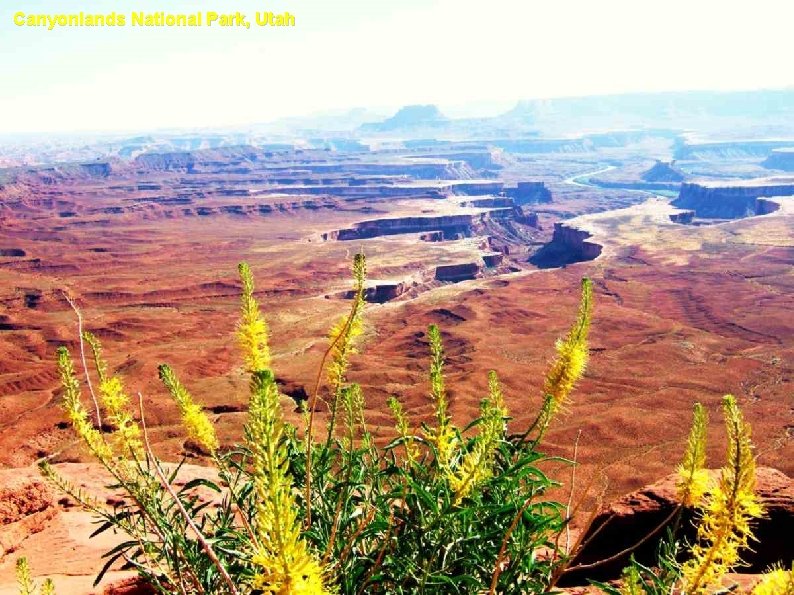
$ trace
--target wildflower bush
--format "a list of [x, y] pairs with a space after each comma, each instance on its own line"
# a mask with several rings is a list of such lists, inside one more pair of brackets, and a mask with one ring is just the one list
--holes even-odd
[[[428, 397], [435, 407], [432, 423], [416, 423], [395, 396], [387, 402], [394, 418], [395, 438], [387, 444], [377, 444], [364, 417], [365, 398], [361, 387], [347, 378], [349, 362], [362, 332], [366, 260], [358, 254], [353, 261], [354, 288], [350, 311], [333, 326], [314, 389], [299, 428], [285, 421], [269, 350], [268, 328], [254, 295], [254, 282], [249, 267], [241, 263], [242, 297], [237, 336], [250, 386], [248, 417], [241, 445], [221, 449], [212, 423], [172, 368], [162, 364], [158, 376], [178, 407], [187, 436], [209, 453], [219, 480], [197, 479], [177, 488], [175, 481], [181, 464], [162, 463], [151, 448], [141, 396], [130, 398], [120, 378], [109, 374], [98, 339], [86, 331], [81, 337], [82, 364], [91, 359], [93, 371], [85, 383], [93, 404], [87, 409], [71, 356], [65, 348], [58, 349], [64, 409], [81, 441], [127, 494], [126, 502], [110, 508], [73, 486], [45, 462], [41, 472], [99, 518], [97, 532], [120, 531], [128, 538], [108, 552], [97, 582], [116, 561], [125, 561], [159, 592], [189, 594], [544, 593], [553, 588], [571, 558], [556, 545], [568, 521], [565, 506], [545, 495], [556, 483], [541, 470], [549, 459], [538, 447], [554, 416], [563, 408], [585, 368], [592, 303], [591, 283], [583, 279], [579, 312], [568, 334], [556, 343], [557, 354], [544, 380], [542, 404], [534, 422], [517, 434], [507, 434], [508, 412], [498, 377], [491, 371], [478, 417], [462, 427], [454, 424], [448, 410], [442, 335], [435, 325], [428, 328], [429, 358]], [[681, 471], [680, 494], [689, 503], [704, 501], [699, 540], [688, 563], [678, 564], [673, 539], [658, 568], [646, 568], [634, 562], [626, 571], [623, 590], [602, 584], [610, 593], [705, 592], [736, 559], [751, 534], [747, 523], [761, 512], [752, 494], [754, 472], [748, 428], [732, 398], [725, 402], [730, 437], [729, 462], [717, 487], [707, 487], [704, 466], [705, 413], [698, 407]], [[19, 569], [22, 593], [35, 593], [25, 564]], [[220, 504], [215, 507], [197, 497], [197, 487], [216, 493]], [[328, 424], [315, 428], [315, 410], [328, 408]], [[780, 570], [763, 584], [788, 580], [788, 572]], [[329, 397], [320, 398], [323, 383]], [[41, 592], [54, 592], [48, 582]]]

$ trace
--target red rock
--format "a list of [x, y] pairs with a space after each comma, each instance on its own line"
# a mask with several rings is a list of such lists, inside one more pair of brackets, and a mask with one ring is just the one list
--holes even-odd
[[130, 577], [118, 581], [110, 585], [103, 590], [103, 595], [154, 595], [156, 592], [152, 586], [141, 578], [137, 577]]
[[31, 481], [18, 477], [11, 473], [5, 473], [0, 479], [3, 486], [0, 490], [0, 560], [8, 553], [16, 551], [22, 542], [30, 536], [43, 530], [58, 511], [54, 504], [52, 492], [43, 482], [36, 480]]
[[[570, 568], [608, 558], [635, 544], [658, 527], [678, 506], [675, 484], [678, 475], [672, 474], [658, 482], [619, 498], [595, 517], [582, 540], [583, 547], [573, 558]], [[794, 532], [794, 480], [778, 470], [766, 467], [758, 467], [756, 491], [765, 509], [765, 517], [755, 522], [754, 535], [758, 541], [752, 543], [752, 551], [746, 550], [741, 554], [746, 566], [741, 567], [742, 571], [761, 572], [774, 563], [789, 564], [794, 556], [794, 542], [790, 539]], [[594, 568], [566, 574], [561, 584], [566, 585], [584, 583], [586, 578], [604, 580], [617, 579], [630, 558], [627, 553], [613, 561]], [[643, 563], [653, 565], [659, 540], [664, 537], [669, 523], [633, 553]], [[694, 520], [696, 511], [688, 507], [683, 513], [679, 535], [691, 543], [695, 537]], [[718, 471], [710, 471], [715, 478]]]

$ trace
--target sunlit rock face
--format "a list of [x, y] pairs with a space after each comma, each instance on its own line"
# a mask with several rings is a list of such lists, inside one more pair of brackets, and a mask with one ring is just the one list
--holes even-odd
[[694, 210], [698, 218], [735, 219], [770, 212], [767, 205], [759, 204], [759, 198], [766, 197], [794, 195], [794, 179], [778, 180], [774, 178], [763, 180], [753, 180], [730, 184], [702, 183], [683, 183], [678, 197], [672, 204], [677, 207], [684, 209]]

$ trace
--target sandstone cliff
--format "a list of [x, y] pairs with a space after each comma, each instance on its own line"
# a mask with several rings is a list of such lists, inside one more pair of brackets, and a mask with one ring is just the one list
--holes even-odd
[[589, 232], [565, 223], [557, 222], [554, 226], [552, 240], [531, 257], [529, 261], [539, 268], [551, 268], [563, 266], [577, 262], [593, 260], [601, 254], [602, 246], [596, 243], [587, 241], [591, 236]]
[[764, 205], [759, 205], [758, 199], [762, 197], [785, 196], [794, 195], [794, 180], [780, 180], [771, 179], [767, 180], [750, 181], [729, 185], [690, 183], [682, 184], [679, 196], [672, 204], [677, 207], [684, 209], [694, 210], [697, 217], [723, 219], [735, 219], [769, 212]]
[[400, 234], [432, 232], [441, 232], [443, 239], [452, 239], [472, 236], [484, 224], [489, 221], [507, 219], [514, 217], [514, 210], [510, 208], [501, 208], [476, 214], [445, 215], [421, 217], [405, 217], [377, 219], [359, 222], [352, 228], [339, 230], [323, 234], [323, 239], [330, 240], [353, 240]]

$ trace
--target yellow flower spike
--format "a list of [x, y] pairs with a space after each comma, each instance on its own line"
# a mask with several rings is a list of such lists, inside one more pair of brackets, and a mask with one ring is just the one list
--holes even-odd
[[693, 420], [683, 460], [677, 471], [679, 477], [676, 485], [679, 498], [684, 506], [693, 506], [698, 505], [707, 491], [709, 480], [708, 472], [705, 468], [706, 456], [706, 434], [708, 422], [708, 417], [704, 407], [699, 403], [695, 403], [693, 413]]
[[328, 380], [334, 392], [338, 392], [339, 388], [346, 382], [346, 373], [349, 366], [349, 356], [356, 352], [354, 340], [363, 333], [363, 323], [361, 317], [361, 309], [355, 301], [351, 316], [342, 316], [329, 333], [329, 342], [333, 345], [330, 355], [330, 362], [328, 368]]
[[74, 366], [68, 351], [64, 346], [57, 349], [58, 366], [64, 391], [63, 406], [77, 436], [82, 439], [94, 456], [105, 465], [110, 465], [114, 453], [100, 432], [95, 428], [90, 420], [87, 412], [81, 404], [80, 395], [80, 386], [75, 373]]
[[508, 412], [504, 401], [504, 397], [498, 377], [495, 371], [491, 370], [488, 375], [489, 381], [489, 401], [492, 407], [500, 411], [503, 417], [507, 417]]
[[451, 474], [452, 461], [458, 446], [458, 440], [448, 412], [448, 404], [443, 373], [444, 360], [442, 340], [439, 328], [435, 325], [429, 325], [428, 330], [428, 336], [430, 344], [431, 357], [430, 374], [431, 396], [434, 403], [437, 422], [437, 427], [428, 431], [428, 438], [435, 444], [439, 467], [445, 475]]
[[750, 436], [750, 426], [745, 422], [732, 394], [723, 398], [723, 406], [728, 438], [727, 464], [722, 468], [718, 485], [709, 495], [705, 504], [703, 514], [698, 525], [697, 542], [692, 549], [692, 559], [686, 562], [682, 568], [684, 591], [687, 595], [700, 595], [707, 592], [708, 588], [718, 582], [727, 571], [740, 562], [739, 551], [747, 546], [752, 534], [751, 521], [763, 515], [763, 510], [755, 494], [755, 463]]
[[363, 413], [364, 403], [363, 393], [359, 384], [354, 383], [349, 386], [344, 387], [341, 392], [345, 415], [346, 436], [344, 440], [347, 449], [352, 451], [356, 435], [356, 427], [364, 427], [364, 417]]
[[41, 595], [55, 595], [55, 587], [54, 583], [51, 579], [47, 578], [43, 583], [40, 591]]
[[496, 450], [505, 433], [505, 419], [507, 412], [504, 402], [502, 392], [495, 372], [491, 371], [489, 375], [489, 397], [483, 401], [481, 406], [480, 423], [480, 430], [472, 449], [464, 455], [459, 467], [449, 475], [450, 485], [455, 494], [455, 503], [458, 504], [473, 491], [476, 486], [491, 477]]
[[395, 427], [399, 435], [403, 439], [403, 443], [407, 460], [411, 464], [416, 462], [420, 453], [409, 427], [408, 419], [400, 402], [393, 396], [388, 399], [387, 403], [395, 418]]
[[776, 568], [762, 575], [760, 582], [753, 588], [752, 595], [794, 595], [794, 563], [792, 563], [791, 569]]
[[251, 451], [256, 508], [255, 527], [260, 546], [252, 557], [252, 562], [258, 569], [252, 586], [266, 593], [281, 594], [323, 594], [331, 592], [324, 586], [324, 571], [300, 535], [300, 521], [288, 470], [286, 445], [283, 440], [285, 429], [275, 378], [270, 370], [264, 370], [252, 374], [249, 419], [246, 429], [246, 438]]
[[143, 451], [140, 428], [128, 409], [130, 399], [124, 391], [123, 383], [118, 376], [108, 377], [107, 371], [108, 367], [102, 356], [101, 343], [92, 333], [85, 331], [83, 335], [84, 340], [89, 344], [99, 379], [99, 391], [100, 401], [105, 411], [107, 421], [116, 428], [113, 434], [117, 444], [123, 451], [131, 454], [136, 458], [140, 456]]
[[[20, 595], [35, 595], [36, 591], [35, 584], [31, 577], [29, 565], [26, 557], [20, 557], [16, 563], [16, 579]], [[40, 595], [55, 595], [55, 589], [53, 581], [48, 578], [43, 582], [39, 591]]]
[[268, 343], [268, 328], [265, 320], [261, 315], [259, 305], [254, 296], [254, 286], [253, 277], [249, 265], [245, 263], [239, 263], [238, 269], [242, 283], [241, 316], [237, 329], [237, 336], [248, 371], [254, 372], [267, 369], [270, 365], [271, 358]]
[[619, 590], [621, 595], [645, 595], [645, 591], [642, 579], [637, 569], [633, 564], [625, 568], [621, 576], [622, 580]]
[[575, 385], [584, 373], [588, 358], [588, 345], [587, 341], [591, 318], [592, 306], [592, 282], [586, 278], [581, 283], [582, 294], [577, 319], [564, 340], [558, 340], [556, 344], [557, 357], [547, 374], [544, 384], [544, 392], [545, 398], [537, 423], [540, 438], [544, 435], [547, 428], [554, 416], [567, 404], [569, 396]]
[[364, 255], [360, 253], [354, 256], [352, 270], [354, 279], [353, 300], [350, 313], [346, 316], [341, 317], [331, 330], [329, 334], [329, 362], [327, 370], [327, 379], [333, 395], [331, 405], [331, 419], [329, 423], [329, 432], [333, 432], [335, 424], [339, 400], [342, 396], [342, 390], [347, 380], [346, 376], [349, 365], [349, 357], [356, 353], [355, 341], [363, 332], [363, 314], [365, 303], [366, 259]]
[[88, 331], [84, 331], [82, 335], [83, 339], [88, 343], [91, 349], [95, 365], [100, 382], [105, 382], [107, 375], [107, 365], [101, 357], [101, 345], [97, 337]]
[[159, 377], [178, 405], [183, 423], [189, 438], [201, 445], [211, 453], [215, 452], [219, 445], [214, 427], [205, 413], [178, 379], [171, 368], [163, 363], [159, 368]]
[[20, 595], [33, 595], [35, 588], [30, 575], [30, 571], [27, 559], [26, 557], [20, 557], [16, 563], [16, 578], [18, 585]]

